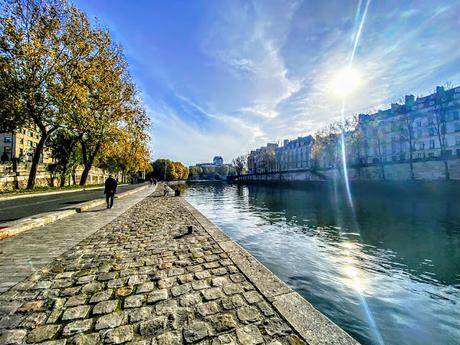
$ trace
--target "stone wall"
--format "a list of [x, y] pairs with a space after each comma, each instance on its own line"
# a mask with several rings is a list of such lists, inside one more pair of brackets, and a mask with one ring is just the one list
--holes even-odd
[[[312, 171], [307, 169], [300, 169], [293, 171], [264, 173], [247, 175], [239, 177], [239, 180], [246, 181], [319, 181], [343, 179], [343, 171], [336, 169], [321, 169], [316, 171]], [[441, 180], [445, 178], [445, 170], [443, 161], [437, 160], [435, 161], [430, 161], [414, 162], [413, 164], [415, 179], [428, 181], [437, 180]], [[359, 168], [348, 168], [348, 176], [349, 180], [360, 180], [369, 181], [382, 180], [381, 166], [373, 165]], [[386, 180], [397, 181], [410, 180], [410, 167], [408, 163], [391, 163], [384, 166]], [[460, 180], [460, 159], [452, 159], [448, 161], [449, 169], [450, 179], [455, 180]]]
[[[16, 175], [13, 171], [12, 164], [0, 164], [0, 192], [11, 190], [18, 188], [22, 189], [26, 188], [30, 169], [30, 165], [22, 164], [18, 165]], [[36, 186], [59, 186], [60, 182], [59, 176], [53, 179], [50, 173], [46, 169], [46, 165], [40, 164], [38, 167], [36, 178]], [[91, 168], [86, 185], [102, 184], [108, 176], [108, 173], [98, 168]], [[76, 184], [80, 183], [80, 178], [84, 167], [79, 167], [76, 171]], [[72, 178], [66, 180], [66, 185], [72, 185], [73, 182]]]

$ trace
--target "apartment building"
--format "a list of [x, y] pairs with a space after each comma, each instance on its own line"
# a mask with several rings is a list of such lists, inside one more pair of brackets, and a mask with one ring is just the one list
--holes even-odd
[[[371, 115], [360, 114], [359, 124], [356, 130], [362, 132], [361, 155], [362, 164], [398, 162], [404, 162], [409, 160], [420, 161], [434, 159], [449, 159], [455, 156], [460, 157], [460, 87], [446, 90], [442, 87], [438, 87], [436, 93], [415, 99], [413, 95], [405, 96], [405, 104], [392, 104], [391, 108]], [[350, 152], [355, 161], [358, 154], [355, 149]]]
[[[437, 87], [436, 92], [425, 97], [405, 96], [403, 104], [393, 103], [389, 109], [382, 110], [372, 114], [360, 114], [355, 130], [344, 132], [344, 137], [347, 165], [356, 167], [370, 165], [415, 162], [435, 160], [460, 158], [460, 87], [452, 88], [447, 90], [443, 87]], [[249, 153], [248, 160], [248, 173], [258, 173], [315, 168], [329, 169], [338, 167], [342, 165], [342, 142], [340, 133], [329, 133], [316, 144], [312, 136], [300, 137], [294, 140], [285, 140], [281, 147], [276, 144], [268, 144]], [[316, 145], [314, 152], [311, 148]]]
[[[0, 155], [6, 154], [9, 161], [12, 158], [18, 158], [22, 162], [31, 162], [34, 153], [40, 139], [40, 132], [34, 128], [23, 128], [13, 132], [0, 134]], [[52, 159], [49, 151], [45, 147], [44, 154], [41, 158], [41, 163], [51, 163]]]

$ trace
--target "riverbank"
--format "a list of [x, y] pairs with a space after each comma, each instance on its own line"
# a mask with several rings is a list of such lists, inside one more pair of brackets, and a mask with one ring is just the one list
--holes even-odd
[[[0, 322], [3, 343], [42, 342], [52, 340], [57, 344], [97, 344], [101, 343], [172, 344], [190, 343], [211, 344], [262, 344], [357, 344], [354, 340], [283, 283], [253, 257], [229, 238], [182, 198], [164, 197], [160, 187], [157, 193], [146, 197], [113, 221], [94, 232], [46, 266], [0, 296], [2, 318]], [[189, 224], [194, 228], [191, 234], [185, 234]]]

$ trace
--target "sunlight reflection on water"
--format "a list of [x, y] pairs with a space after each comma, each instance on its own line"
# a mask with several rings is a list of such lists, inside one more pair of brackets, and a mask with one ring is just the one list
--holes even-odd
[[387, 195], [369, 190], [354, 196], [356, 219], [361, 230], [361, 235], [354, 232], [351, 217], [345, 210], [346, 198], [336, 198], [330, 191], [256, 186], [220, 185], [194, 185], [186, 191], [185, 197], [206, 216], [320, 310], [364, 344], [376, 344], [360, 298], [365, 297], [386, 344], [455, 344], [460, 337], [460, 315], [458, 305], [460, 301], [460, 210], [457, 202], [446, 197], [435, 199], [429, 192], [426, 198], [410, 198], [410, 192], [404, 202], [391, 200], [393, 193]]

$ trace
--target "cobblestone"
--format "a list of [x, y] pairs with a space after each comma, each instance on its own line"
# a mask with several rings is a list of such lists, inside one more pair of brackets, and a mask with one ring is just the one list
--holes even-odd
[[[100, 344], [137, 344], [172, 345], [186, 343], [213, 344], [289, 344], [293, 336], [300, 340], [290, 325], [280, 317], [267, 299], [261, 295], [208, 232], [203, 227], [178, 198], [150, 196], [144, 199], [114, 220], [80, 242], [32, 276], [0, 296], [2, 306], [7, 314], [1, 313], [2, 343], [41, 342], [50, 341], [69, 345]], [[187, 225], [193, 225], [193, 233], [178, 239], [173, 238], [179, 233], [184, 233]]]

